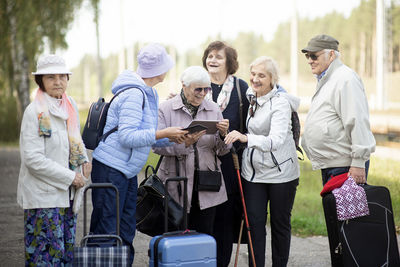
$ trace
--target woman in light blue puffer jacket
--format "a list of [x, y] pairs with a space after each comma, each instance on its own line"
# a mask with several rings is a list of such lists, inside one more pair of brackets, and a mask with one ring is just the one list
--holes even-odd
[[[129, 88], [115, 98], [109, 108], [104, 133], [118, 125], [118, 130], [109, 135], [105, 141], [101, 141], [93, 153], [93, 161], [92, 182], [97, 183], [112, 183], [118, 188], [120, 196], [120, 235], [125, 245], [130, 247], [130, 267], [133, 262], [134, 250], [132, 244], [136, 228], [135, 214], [136, 210], [137, 186], [137, 175], [146, 163], [148, 155], [152, 146], [164, 146], [169, 145], [173, 142], [180, 143], [184, 141], [184, 134], [188, 132], [183, 130], [179, 127], [170, 127], [157, 132], [158, 114], [158, 95], [153, 86], [163, 81], [168, 70], [172, 68], [174, 64], [171, 58], [166, 52], [165, 48], [157, 44], [150, 44], [142, 49], [138, 55], [138, 67], [137, 72], [126, 70], [119, 75], [112, 85], [112, 93], [116, 95], [119, 91]], [[112, 191], [99, 189], [93, 191], [92, 196], [93, 210], [91, 218], [90, 232], [97, 234], [115, 234], [116, 226], [115, 196]]]

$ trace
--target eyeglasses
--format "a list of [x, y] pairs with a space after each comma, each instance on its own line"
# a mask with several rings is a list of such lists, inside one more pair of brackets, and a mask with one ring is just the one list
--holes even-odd
[[255, 96], [252, 96], [250, 100], [250, 106], [249, 113], [250, 117], [253, 117], [255, 112], [257, 108], [257, 101]]
[[196, 88], [194, 89], [195, 93], [201, 93], [204, 89], [205, 94], [207, 94], [210, 90], [211, 92], [211, 88], [209, 87], [203, 87], [205, 88], [198, 87], [200, 88]]
[[320, 56], [326, 53], [327, 52], [324, 52], [318, 55], [314, 54], [310, 54], [306, 53], [305, 56], [307, 60], [311, 58], [311, 60], [316, 61], [319, 57]]

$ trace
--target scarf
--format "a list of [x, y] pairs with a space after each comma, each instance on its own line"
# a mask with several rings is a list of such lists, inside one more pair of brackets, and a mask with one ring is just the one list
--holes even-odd
[[185, 106], [189, 111], [193, 119], [196, 115], [199, 107], [197, 106], [195, 106], [189, 103], [187, 99], [184, 94], [183, 89], [181, 91], [181, 95], [182, 101]]
[[37, 113], [39, 125], [38, 131], [40, 136], [50, 138], [52, 130], [51, 129], [50, 113], [55, 116], [67, 121], [67, 127], [69, 146], [69, 169], [74, 170], [85, 162], [87, 162], [84, 144], [81, 137], [78, 125], [77, 117], [77, 113], [65, 93], [62, 96], [61, 100], [54, 99], [38, 88], [34, 101]]
[[[227, 79], [225, 81], [219, 94], [217, 99], [217, 103], [219, 106], [221, 110], [222, 113], [227, 106], [228, 106], [230, 99], [231, 93], [233, 89], [234, 85], [234, 78], [232, 75], [228, 75]], [[209, 92], [210, 97], [209, 95], [207, 98], [212, 100], [212, 92]]]

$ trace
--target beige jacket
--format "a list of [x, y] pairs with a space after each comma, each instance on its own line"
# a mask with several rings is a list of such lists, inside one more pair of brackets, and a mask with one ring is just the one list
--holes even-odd
[[69, 146], [66, 121], [50, 114], [52, 133], [51, 138], [46, 138], [38, 136], [38, 121], [34, 103], [31, 103], [25, 110], [21, 126], [20, 141], [20, 146], [21, 164], [17, 192], [17, 203], [24, 209], [48, 208], [63, 207], [69, 207], [70, 194], [69, 188], [75, 176], [75, 172], [69, 169]]
[[351, 69], [345, 65], [337, 58], [330, 65], [326, 73], [317, 84], [316, 91], [312, 99], [311, 106], [306, 119], [304, 130], [302, 137], [302, 146], [311, 162], [314, 170], [332, 167], [342, 167], [351, 166], [364, 168], [366, 161], [370, 159], [370, 154], [375, 151], [376, 142], [370, 129], [368, 104], [363, 84], [358, 75]]

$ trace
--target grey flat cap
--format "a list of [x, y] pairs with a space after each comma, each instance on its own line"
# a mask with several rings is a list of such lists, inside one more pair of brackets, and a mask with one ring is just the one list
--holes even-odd
[[318, 35], [312, 38], [308, 43], [307, 47], [304, 48], [300, 51], [303, 53], [312, 52], [316, 52], [320, 51], [324, 49], [332, 49], [338, 51], [338, 47], [339, 41], [332, 37], [331, 36], [322, 34], [323, 35]]

